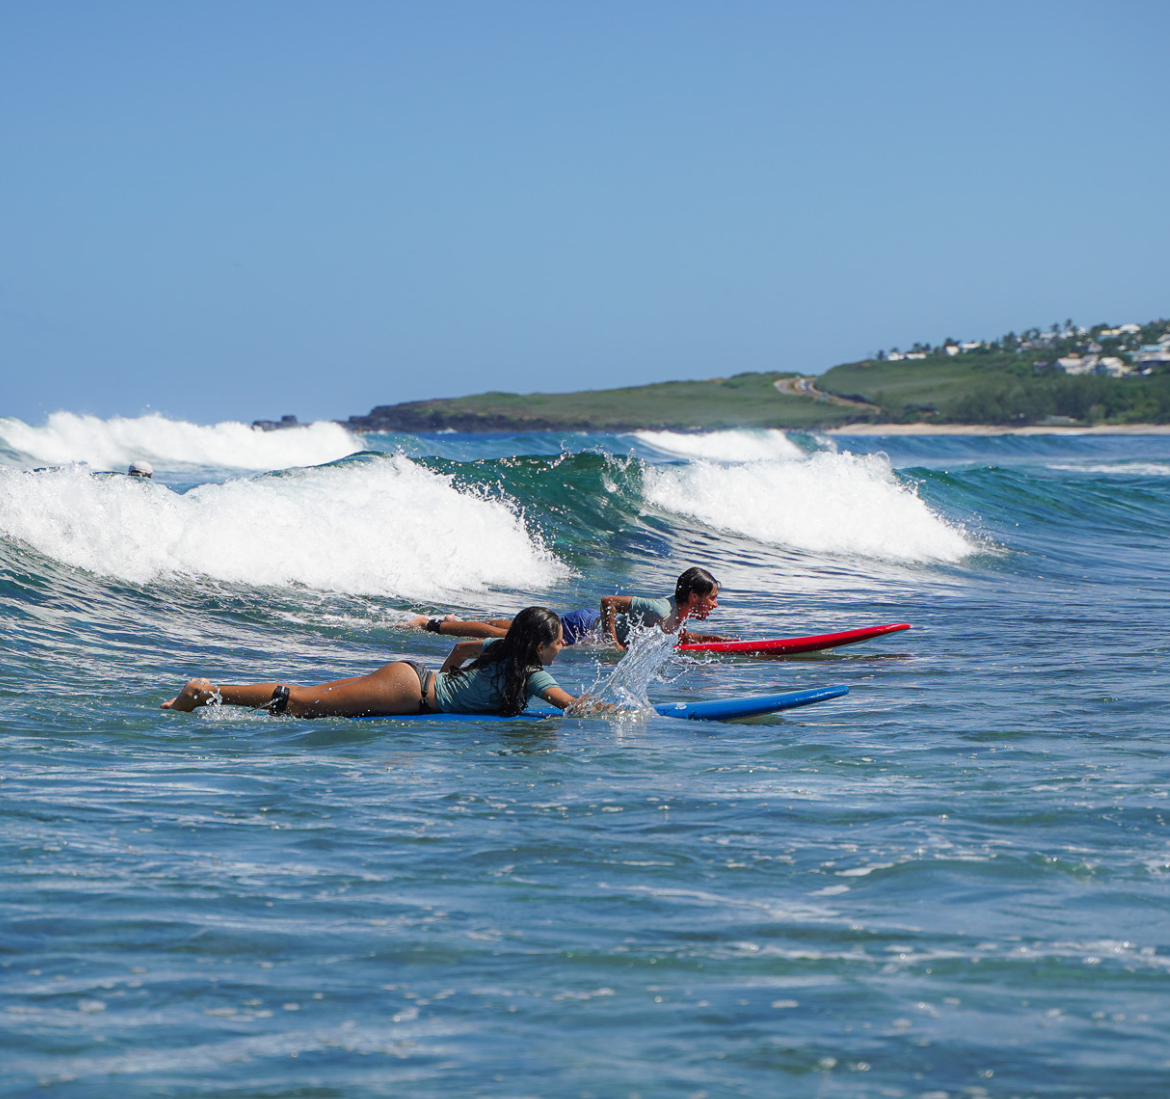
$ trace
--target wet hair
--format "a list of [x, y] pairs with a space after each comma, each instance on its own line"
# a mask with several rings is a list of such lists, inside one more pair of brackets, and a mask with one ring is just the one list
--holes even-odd
[[522, 713], [527, 707], [527, 682], [529, 674], [542, 668], [538, 649], [555, 641], [562, 629], [560, 618], [555, 612], [542, 607], [527, 607], [515, 616], [504, 638], [485, 647], [481, 655], [463, 670], [450, 673], [456, 675], [475, 670], [492, 668], [502, 664], [502, 679], [501, 692], [503, 699], [500, 712], [507, 717]]
[[677, 579], [674, 598], [677, 604], [681, 605], [686, 603], [692, 594], [704, 596], [718, 590], [721, 586], [711, 573], [704, 569], [696, 567], [692, 567], [683, 572]]

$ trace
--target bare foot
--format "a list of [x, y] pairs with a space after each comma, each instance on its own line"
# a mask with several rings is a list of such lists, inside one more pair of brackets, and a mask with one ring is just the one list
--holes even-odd
[[404, 626], [408, 628], [427, 629], [428, 625], [431, 621], [438, 621], [446, 623], [452, 623], [461, 621], [453, 614], [449, 613], [439, 618], [435, 616], [420, 615], [405, 621]]
[[189, 712], [200, 706], [205, 705], [218, 696], [218, 691], [212, 683], [204, 677], [190, 680], [176, 697], [162, 703], [160, 709], [184, 712]]

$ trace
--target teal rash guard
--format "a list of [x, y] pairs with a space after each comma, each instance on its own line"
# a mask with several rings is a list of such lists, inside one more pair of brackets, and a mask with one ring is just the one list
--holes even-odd
[[657, 626], [676, 611], [678, 602], [673, 598], [655, 598], [635, 595], [631, 600], [630, 609], [626, 614], [617, 616], [615, 630], [618, 641], [623, 644], [627, 644], [627, 639], [632, 631]]
[[[454, 713], [500, 713], [503, 706], [504, 667], [501, 663], [456, 674], [440, 672], [435, 676], [435, 691], [436, 701], [441, 712]], [[543, 696], [548, 690], [560, 686], [554, 678], [545, 668], [529, 672], [527, 683], [527, 696], [530, 701], [534, 699], [543, 700]], [[484, 641], [484, 649], [502, 639], [492, 638]]]

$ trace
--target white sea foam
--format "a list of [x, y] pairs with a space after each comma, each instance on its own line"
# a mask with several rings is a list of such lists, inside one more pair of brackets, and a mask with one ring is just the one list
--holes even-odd
[[693, 434], [664, 431], [641, 431], [632, 433], [640, 442], [662, 452], [679, 456], [720, 462], [737, 463], [764, 460], [799, 458], [804, 454], [782, 431], [771, 429], [756, 430], [732, 430]]
[[260, 471], [324, 464], [364, 449], [361, 438], [337, 423], [322, 421], [296, 428], [268, 432], [237, 422], [223, 422], [208, 426], [173, 420], [154, 414], [133, 418], [116, 417], [108, 420], [67, 412], [54, 412], [43, 426], [34, 426], [12, 418], [0, 418], [0, 447], [31, 465], [85, 463], [99, 469], [124, 469], [131, 461], [145, 459], [168, 470], [188, 466]]
[[1053, 463], [1047, 467], [1055, 471], [1114, 476], [1161, 477], [1170, 476], [1170, 464], [1153, 462], [1120, 462], [1116, 463], [1088, 464]]
[[431, 472], [400, 454], [368, 461], [200, 486], [180, 496], [162, 484], [120, 476], [94, 476], [77, 466], [37, 474], [0, 468], [0, 532], [69, 565], [136, 583], [187, 575], [254, 585], [303, 585], [317, 590], [437, 601], [497, 587], [542, 587], [569, 572], [529, 529], [515, 505], [457, 488], [449, 476]]
[[878, 456], [820, 453], [800, 460], [760, 461], [730, 467], [701, 460], [682, 467], [647, 467], [644, 471], [644, 493], [650, 502], [664, 509], [696, 518], [712, 527], [748, 536], [759, 542], [807, 551], [910, 561], [955, 561], [974, 551], [974, 545], [959, 531], [935, 514], [912, 489], [897, 480], [887, 460]]

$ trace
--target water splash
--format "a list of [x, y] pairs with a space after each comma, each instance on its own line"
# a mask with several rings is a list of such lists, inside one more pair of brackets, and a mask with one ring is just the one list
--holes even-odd
[[663, 671], [673, 656], [678, 638], [673, 634], [668, 634], [657, 628], [648, 628], [631, 633], [626, 653], [609, 675], [589, 692], [597, 701], [626, 709], [649, 712], [653, 709], [647, 693], [650, 683], [662, 677]]

